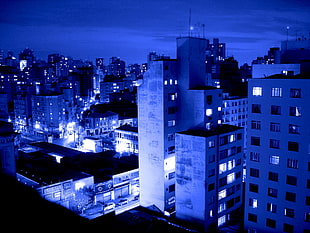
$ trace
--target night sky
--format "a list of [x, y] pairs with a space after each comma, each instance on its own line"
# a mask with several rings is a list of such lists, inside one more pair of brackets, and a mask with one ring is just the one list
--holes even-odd
[[203, 36], [203, 30], [199, 25], [205, 24], [204, 37], [211, 39], [218, 37], [220, 41], [227, 44], [227, 55], [232, 55], [238, 60], [240, 65], [245, 62], [249, 63], [258, 56], [263, 56], [270, 47], [280, 46], [280, 41], [286, 39], [287, 26], [290, 26], [288, 38], [293, 39], [302, 35], [309, 38], [310, 34], [310, 0], [304, 0], [167, 0], [50, 0], [0, 0], [0, 49], [11, 50], [17, 55], [27, 46], [34, 51], [35, 57], [46, 60], [48, 54], [57, 53], [73, 57], [75, 59], [86, 59], [94, 61], [96, 57], [104, 57], [107, 63], [107, 59], [113, 56], [121, 57], [127, 64], [146, 62], [146, 56], [151, 50], [175, 58], [176, 42], [176, 37], [188, 35], [189, 21], [189, 12], [191, 8], [191, 21], [194, 28], [192, 35], [198, 35]]

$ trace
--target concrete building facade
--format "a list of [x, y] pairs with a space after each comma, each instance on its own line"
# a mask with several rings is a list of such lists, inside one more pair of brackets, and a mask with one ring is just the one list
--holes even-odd
[[310, 79], [302, 79], [297, 77], [274, 76], [264, 79], [253, 79], [249, 81], [249, 102], [248, 125], [247, 154], [246, 166], [247, 166], [245, 197], [245, 229], [252, 233], [267, 232], [310, 232], [310, 181], [309, 177], [310, 173], [309, 143], [310, 141], [309, 120], [310, 114], [309, 107]]

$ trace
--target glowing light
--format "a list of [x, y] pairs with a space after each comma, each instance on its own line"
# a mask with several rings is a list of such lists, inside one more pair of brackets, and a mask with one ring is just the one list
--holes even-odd
[[83, 141], [83, 145], [84, 149], [95, 152], [96, 150], [96, 144], [94, 140], [88, 139], [84, 139]]
[[40, 129], [40, 125], [41, 124], [37, 123], [34, 125], [35, 129]]
[[79, 190], [84, 188], [86, 184], [84, 183], [86, 182], [81, 181], [77, 181], [75, 184], [75, 190]]
[[206, 116], [212, 116], [212, 111], [213, 113], [212, 109], [206, 109]]
[[175, 162], [176, 164], [175, 156], [171, 156], [173, 157], [170, 157], [164, 160], [165, 164], [164, 169], [165, 171], [174, 170], [175, 170]]

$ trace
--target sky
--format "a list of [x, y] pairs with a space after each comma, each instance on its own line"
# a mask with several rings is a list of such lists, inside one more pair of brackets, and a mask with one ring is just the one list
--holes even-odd
[[14, 51], [16, 56], [26, 47], [32, 49], [37, 58], [47, 60], [47, 54], [58, 53], [77, 59], [82, 59], [94, 61], [96, 57], [104, 57], [106, 65], [110, 57], [114, 56], [119, 57], [128, 64], [147, 62], [147, 54], [152, 51], [176, 58], [176, 37], [188, 36], [189, 20], [193, 29], [192, 36], [204, 36], [208, 39], [219, 38], [221, 42], [226, 43], [227, 55], [235, 57], [241, 66], [245, 62], [249, 63], [257, 57], [267, 54], [268, 49], [272, 47], [280, 47], [280, 42], [287, 39], [287, 26], [289, 26], [288, 34], [290, 39], [295, 39], [296, 35], [310, 38], [310, 0], [152, 0], [21, 0], [0, 0], [0, 49]]

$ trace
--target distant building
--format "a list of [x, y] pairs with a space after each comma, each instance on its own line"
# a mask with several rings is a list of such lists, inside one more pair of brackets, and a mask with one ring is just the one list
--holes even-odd
[[63, 133], [65, 125], [64, 124], [65, 109], [64, 106], [63, 95], [55, 93], [50, 95], [32, 95], [32, 123], [34, 132], [39, 136], [40, 135], [44, 137], [45, 135], [50, 134], [59, 137], [61, 133]]
[[17, 134], [13, 130], [13, 124], [4, 121], [0, 121], [0, 171], [11, 176], [15, 176], [16, 174], [16, 165], [15, 161], [16, 157], [15, 146], [15, 139]]
[[115, 146], [116, 152], [118, 152], [121, 154], [125, 153], [129, 155], [130, 154], [134, 154], [138, 155], [139, 150], [138, 147], [138, 129], [137, 127], [133, 127], [129, 125], [123, 125], [115, 129]]
[[248, 98], [249, 103], [248, 122], [247, 158], [246, 163], [245, 209], [244, 224], [247, 231], [252, 233], [269, 232], [310, 232], [310, 160], [309, 153], [310, 131], [309, 123], [310, 115], [309, 104], [310, 94], [310, 79], [299, 76], [293, 76], [275, 75], [262, 79], [253, 79], [249, 81]]

